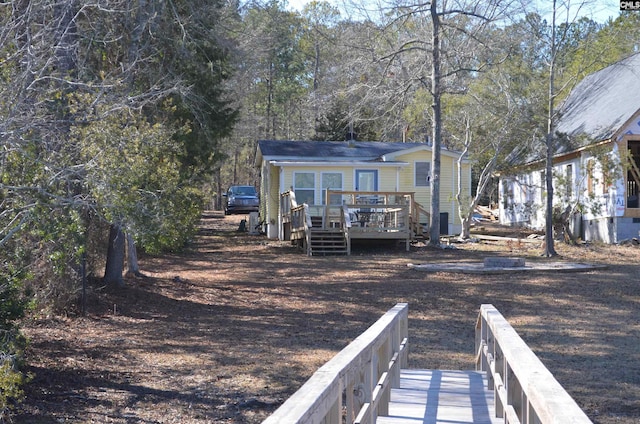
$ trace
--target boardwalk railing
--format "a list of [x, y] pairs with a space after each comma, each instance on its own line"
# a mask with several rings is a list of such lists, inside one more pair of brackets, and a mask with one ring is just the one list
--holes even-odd
[[369, 328], [312, 375], [313, 376], [262, 424], [310, 424], [375, 423], [377, 416], [387, 414], [391, 387], [400, 387], [400, 368], [407, 367], [408, 304], [400, 303], [391, 309]]
[[487, 372], [488, 386], [495, 391], [496, 416], [504, 419], [505, 424], [592, 424], [586, 415], [516, 332], [495, 307], [484, 303], [481, 308], [476, 327], [476, 369]]

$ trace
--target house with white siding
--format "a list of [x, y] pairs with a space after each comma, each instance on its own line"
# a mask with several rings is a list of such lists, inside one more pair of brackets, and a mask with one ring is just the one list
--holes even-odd
[[[588, 76], [577, 85], [560, 107], [553, 158], [554, 209], [560, 212], [569, 212], [573, 232], [583, 240], [616, 243], [640, 236], [640, 205], [638, 200], [640, 181], [640, 54], [636, 54]], [[512, 171], [502, 173], [500, 181], [500, 222], [509, 225], [520, 225], [538, 229], [544, 229], [546, 196], [545, 183], [545, 162], [542, 151], [539, 156], [520, 161]]]
[[[324, 206], [352, 204], [350, 210], [356, 210], [352, 215], [362, 212], [365, 208], [355, 208], [355, 204], [363, 201], [387, 204], [387, 212], [392, 209], [389, 202], [401, 204], [400, 197], [410, 198], [412, 206], [418, 205], [429, 210], [430, 198], [432, 148], [429, 144], [421, 143], [346, 141], [341, 142], [260, 140], [257, 147], [256, 164], [261, 170], [260, 188], [261, 196], [260, 219], [264, 224], [268, 237], [284, 239], [288, 236], [283, 229], [283, 209], [290, 207], [282, 204], [282, 195], [286, 192], [294, 193], [296, 205], [307, 204], [314, 215], [321, 214]], [[460, 154], [443, 148], [441, 158], [441, 231], [444, 235], [459, 231], [461, 227], [455, 197], [457, 186], [457, 164]], [[462, 186], [466, 195], [471, 193], [471, 168], [467, 160], [462, 160]], [[382, 235], [382, 223], [374, 231]]]

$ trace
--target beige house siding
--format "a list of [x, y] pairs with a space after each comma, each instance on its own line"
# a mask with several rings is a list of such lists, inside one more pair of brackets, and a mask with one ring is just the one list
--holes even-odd
[[[457, 172], [457, 159], [453, 157], [442, 155], [441, 160], [440, 197], [440, 211], [449, 213], [449, 222], [454, 225], [454, 231], [461, 224], [458, 212], [458, 205], [455, 198], [457, 190], [458, 181]], [[397, 156], [396, 160], [409, 163], [409, 166], [404, 168], [400, 171], [400, 191], [406, 191], [415, 192], [415, 201], [428, 209], [431, 203], [430, 186], [422, 187], [416, 186], [415, 181], [415, 166], [416, 162], [432, 162], [431, 151], [420, 151], [404, 155]], [[469, 163], [463, 162], [462, 183], [462, 189], [463, 193], [470, 193], [471, 184], [470, 167]]]
[[[378, 191], [400, 191], [398, 184], [398, 167], [391, 168], [387, 167], [378, 170], [378, 179], [379, 177], [378, 186]], [[358, 168], [361, 169], [367, 169], [365, 168]], [[371, 169], [376, 169], [372, 167]]]
[[440, 187], [440, 211], [449, 213], [449, 221], [458, 224], [460, 223], [458, 211], [458, 204], [455, 199], [455, 195], [457, 188], [457, 178], [456, 165], [453, 158], [443, 155], [441, 164]]
[[267, 175], [266, 182], [267, 189], [263, 188], [261, 189], [267, 197], [266, 197], [264, 202], [261, 202], [262, 207], [266, 207], [265, 211], [260, 210], [262, 218], [269, 216], [272, 224], [278, 223], [277, 222], [279, 211], [279, 201], [280, 197], [279, 186], [279, 175], [278, 168], [271, 166], [267, 163], [263, 163], [263, 175]]
[[419, 151], [411, 154], [401, 155], [397, 156], [397, 160], [406, 162], [410, 165], [401, 170], [400, 181], [400, 190], [402, 191], [415, 192], [415, 201], [427, 208], [430, 203], [430, 186], [417, 187], [415, 183], [415, 162], [431, 162], [431, 151]]

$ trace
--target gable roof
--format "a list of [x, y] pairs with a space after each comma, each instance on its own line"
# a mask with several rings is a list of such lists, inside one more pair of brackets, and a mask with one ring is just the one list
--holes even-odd
[[[269, 160], [300, 162], [364, 162], [393, 163], [399, 155], [408, 154], [419, 151], [432, 151], [432, 145], [425, 143], [379, 142], [363, 141], [307, 141], [275, 140], [258, 140], [258, 150], [257, 161], [263, 160], [260, 156]], [[443, 148], [441, 152], [442, 156], [459, 157], [460, 153]], [[465, 157], [464, 162], [469, 161]]]
[[379, 161], [384, 160], [384, 156], [393, 153], [418, 147], [431, 148], [425, 143], [407, 143], [373, 142], [356, 141], [352, 142], [318, 141], [260, 140], [257, 145], [263, 157], [295, 160], [295, 159], [308, 161], [319, 160], [351, 161], [355, 160], [362, 161]]
[[[556, 127], [557, 132], [567, 134], [572, 141], [568, 144], [572, 147], [583, 147], [594, 142], [608, 140], [612, 138], [640, 109], [640, 52], [587, 76], [575, 87], [559, 109], [560, 117]], [[571, 150], [568, 146], [559, 149], [558, 153]], [[575, 140], [584, 137], [584, 141]]]

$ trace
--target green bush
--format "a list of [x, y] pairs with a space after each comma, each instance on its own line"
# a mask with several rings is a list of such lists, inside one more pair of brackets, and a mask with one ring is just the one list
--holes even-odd
[[13, 404], [22, 400], [24, 395], [22, 388], [27, 380], [26, 376], [20, 371], [18, 365], [19, 359], [14, 355], [4, 353], [4, 345], [0, 351], [0, 423], [7, 419]]
[[0, 273], [0, 421], [6, 420], [12, 404], [22, 399], [23, 395], [22, 386], [27, 380], [26, 376], [19, 370], [26, 342], [17, 325], [17, 321], [23, 317], [28, 305], [28, 298], [23, 292], [22, 288], [24, 279], [28, 277], [24, 271], [15, 271], [24, 268], [16, 265], [22, 261], [15, 258], [2, 258], [3, 269]]
[[33, 222], [23, 234], [21, 240], [23, 245], [30, 246], [30, 252], [26, 254], [24, 262], [28, 265], [30, 275], [23, 282], [24, 287], [32, 294], [32, 299], [36, 308], [44, 315], [55, 313], [73, 314], [78, 298], [78, 290], [81, 277], [79, 273], [82, 254], [84, 252], [86, 225], [78, 212], [71, 208], [44, 208], [38, 211], [38, 220]]
[[185, 247], [195, 234], [202, 212], [202, 195], [198, 190], [187, 188], [179, 188], [167, 193], [162, 198], [158, 198], [155, 204], [156, 215], [147, 214], [138, 216], [132, 225], [138, 245], [146, 252], [152, 254], [169, 251], [179, 251]]

